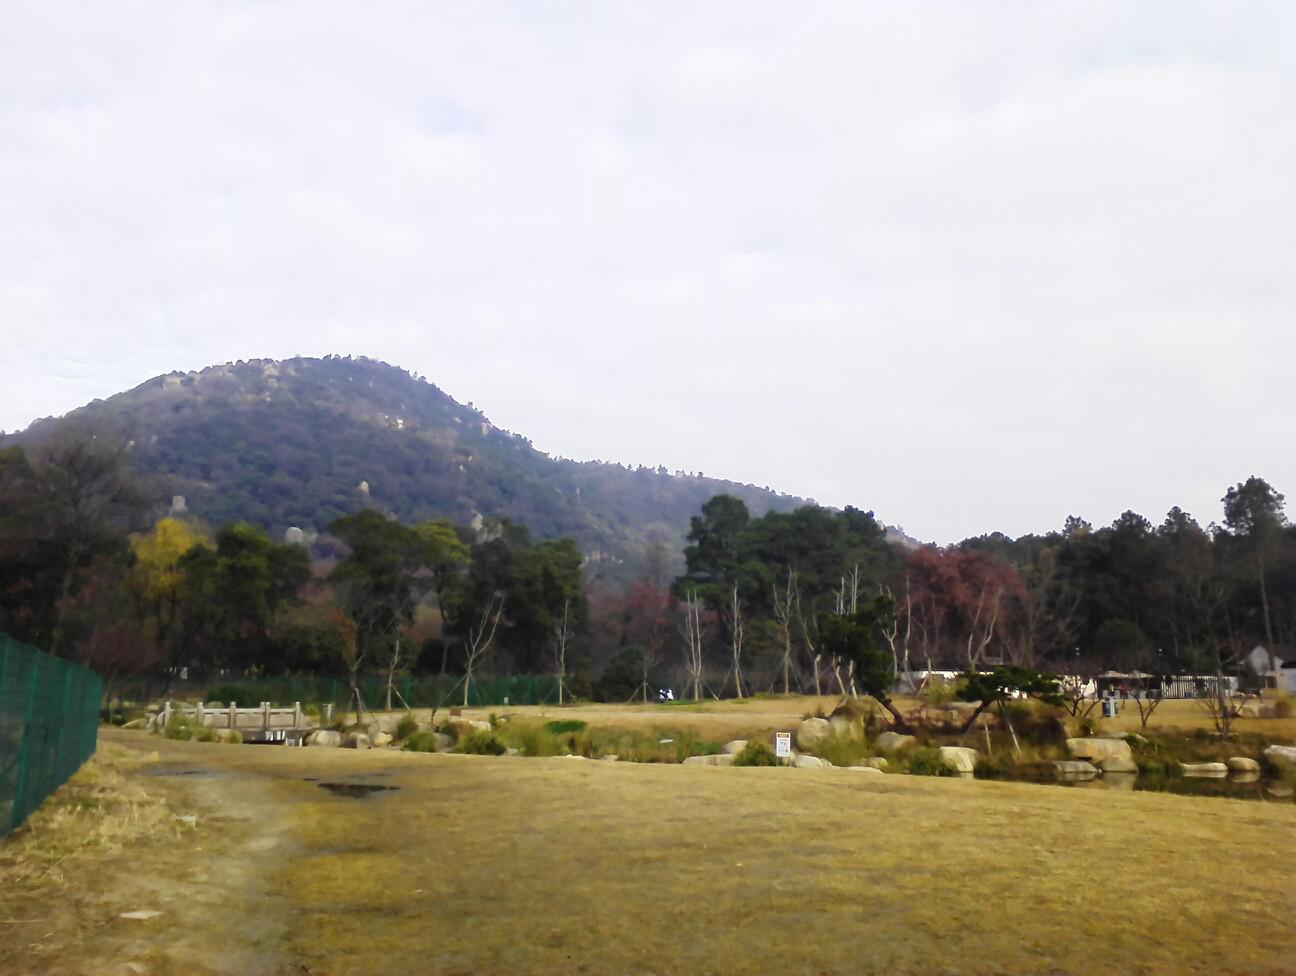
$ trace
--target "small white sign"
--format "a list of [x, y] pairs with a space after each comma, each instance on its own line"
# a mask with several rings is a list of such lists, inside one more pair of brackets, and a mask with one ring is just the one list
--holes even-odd
[[777, 758], [790, 758], [792, 749], [791, 732], [775, 732], [775, 753]]

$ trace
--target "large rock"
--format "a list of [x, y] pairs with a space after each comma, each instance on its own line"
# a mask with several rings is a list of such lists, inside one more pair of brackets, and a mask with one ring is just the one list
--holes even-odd
[[1207, 762], [1194, 764], [1180, 763], [1181, 773], [1186, 777], [1217, 778], [1227, 776], [1228, 768], [1224, 762]]
[[912, 735], [902, 734], [891, 731], [887, 731], [878, 735], [874, 742], [875, 747], [878, 751], [890, 756], [916, 743], [916, 738]]
[[1235, 773], [1258, 773], [1260, 770], [1260, 765], [1257, 760], [1246, 757], [1231, 757], [1226, 762], [1226, 766], [1229, 771]]
[[835, 714], [828, 720], [832, 734], [839, 738], [858, 741], [863, 739], [863, 721], [846, 714]]
[[1106, 760], [1113, 757], [1120, 757], [1133, 762], [1133, 755], [1129, 745], [1124, 739], [1093, 737], [1095, 738], [1067, 738], [1066, 745], [1073, 758], [1087, 760], [1099, 766]]
[[333, 730], [316, 730], [308, 735], [305, 740], [305, 746], [328, 747], [341, 747], [343, 739], [341, 733]]
[[938, 749], [940, 761], [948, 768], [960, 773], [970, 773], [974, 772], [978, 756], [977, 750], [968, 747], [942, 746]]
[[844, 768], [861, 773], [876, 775], [883, 775], [882, 771], [877, 768], [865, 765], [853, 765], [855, 766], [846, 767]]
[[732, 754], [722, 754], [715, 755], [695, 756], [687, 758], [683, 761], [682, 765], [703, 766], [728, 766], [732, 765], [736, 757]]
[[742, 752], [749, 742], [745, 739], [737, 739], [725, 743], [722, 750], [725, 754], [735, 756]]
[[391, 744], [393, 740], [393, 736], [386, 732], [381, 731], [371, 735], [371, 744], [376, 748], [386, 747]]
[[121, 727], [122, 729], [141, 730], [146, 728], [148, 724], [148, 719], [142, 717], [124, 723]]
[[364, 733], [354, 732], [348, 732], [344, 737], [342, 743], [342, 748], [359, 749], [371, 749], [372, 743], [368, 735]]
[[1089, 762], [1082, 760], [1072, 760], [1068, 761], [1054, 761], [1053, 765], [1060, 776], [1071, 778], [1078, 778], [1082, 777], [1091, 778], [1098, 775], [1099, 769]]
[[832, 763], [817, 757], [809, 755], [798, 755], [794, 760], [792, 764], [795, 768], [807, 769], [808, 768], [830, 768]]
[[797, 731], [795, 739], [797, 747], [804, 751], [813, 752], [832, 736], [832, 728], [828, 720], [821, 718], [809, 718], [802, 721]]
[[862, 766], [877, 769], [880, 771], [888, 768], [889, 764], [887, 759], [883, 757], [869, 757], [855, 764], [857, 766]]
[[1118, 755], [1111, 755], [1101, 760], [1098, 764], [1104, 773], [1138, 773], [1138, 767], [1135, 761], [1130, 757]]
[[1296, 747], [1291, 746], [1271, 745], [1264, 750], [1263, 756], [1274, 765], [1289, 771], [1296, 771]]

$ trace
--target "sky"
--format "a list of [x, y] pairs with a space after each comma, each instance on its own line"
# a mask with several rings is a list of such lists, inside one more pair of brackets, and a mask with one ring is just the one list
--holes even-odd
[[994, 530], [1014, 535], [1059, 528], [1069, 513], [1103, 525], [1130, 508], [1158, 523], [1171, 505], [1217, 520], [1224, 489], [1254, 473], [1296, 493], [1296, 6], [1282, 3], [543, 3], [0, 3], [0, 429], [14, 430], [165, 373], [241, 359], [337, 353], [376, 357], [416, 372], [551, 454], [696, 471], [872, 511], [921, 539], [947, 542]]

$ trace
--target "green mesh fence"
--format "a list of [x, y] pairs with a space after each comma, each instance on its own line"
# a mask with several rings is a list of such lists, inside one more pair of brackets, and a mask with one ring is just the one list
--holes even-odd
[[41, 652], [0, 634], [0, 837], [17, 828], [44, 799], [67, 780], [95, 752], [102, 685], [101, 679], [88, 669]]
[[[322, 677], [285, 677], [210, 682], [204, 692], [205, 700], [226, 703], [233, 700], [243, 707], [254, 706], [266, 701], [283, 707], [298, 702], [305, 704], [332, 704], [341, 709], [349, 704], [349, 686], [346, 679]], [[534, 705], [556, 703], [558, 694], [557, 678], [550, 675], [514, 675], [474, 679], [468, 690], [468, 705], [473, 706]], [[405, 705], [411, 708], [450, 707], [464, 704], [463, 679], [457, 675], [423, 677], [400, 677], [393, 682], [392, 707], [399, 709]], [[382, 675], [365, 675], [360, 678], [359, 684], [366, 706], [372, 709], [385, 709], [387, 702], [387, 680]]]

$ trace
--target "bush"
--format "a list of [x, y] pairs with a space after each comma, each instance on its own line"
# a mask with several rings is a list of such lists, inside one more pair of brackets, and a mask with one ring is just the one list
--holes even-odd
[[547, 731], [553, 734], [558, 735], [583, 731], [587, 725], [585, 721], [577, 719], [563, 719], [550, 721], [544, 726]]
[[406, 737], [402, 746], [404, 751], [427, 752], [436, 752], [438, 743], [437, 733], [430, 731], [415, 731]]
[[872, 751], [865, 741], [861, 739], [856, 739], [831, 735], [814, 750], [817, 756], [830, 762], [833, 766], [844, 767], [852, 766], [860, 760], [873, 755]]
[[757, 740], [750, 740], [735, 758], [733, 765], [738, 766], [778, 766], [778, 761], [773, 751], [765, 742]]
[[1010, 773], [1014, 771], [1014, 764], [1005, 758], [1003, 754], [983, 754], [978, 757], [975, 768], [975, 774], [976, 778], [999, 779], [1008, 778]]
[[1079, 729], [1081, 736], [1086, 737], [1094, 736], [1098, 730], [1097, 724], [1093, 718], [1086, 716], [1079, 721]]
[[500, 756], [504, 754], [507, 748], [497, 737], [494, 731], [475, 730], [459, 741], [456, 747], [457, 751], [464, 754]]
[[182, 714], [173, 714], [162, 731], [165, 738], [183, 741], [189, 741], [194, 737], [195, 727], [190, 717]]
[[400, 720], [396, 728], [396, 739], [406, 739], [417, 732], [419, 727], [417, 722], [412, 713], [407, 712]]
[[[552, 723], [542, 726], [527, 722], [511, 723], [505, 738], [525, 756], [532, 757], [545, 757], [562, 755], [567, 751], [563, 743], [551, 730]], [[567, 745], [574, 753], [579, 745], [573, 733], [569, 738]]]
[[952, 776], [957, 774], [941, 760], [938, 748], [929, 746], [916, 748], [911, 755], [908, 762], [908, 772], [913, 775], [938, 776]]
[[927, 682], [920, 696], [924, 703], [930, 706], [942, 706], [954, 701], [957, 695], [958, 687], [957, 681], [949, 681], [933, 678]]

